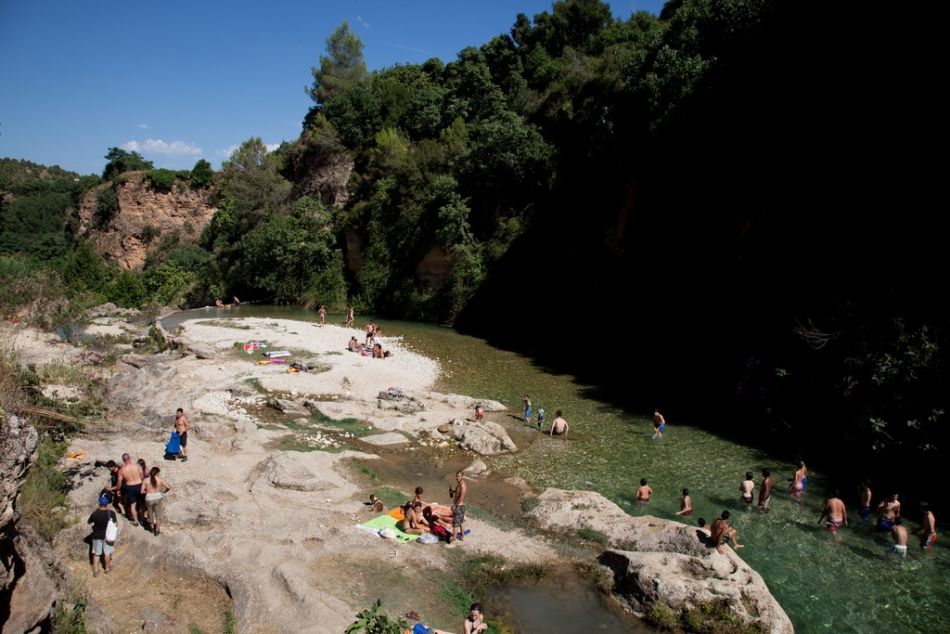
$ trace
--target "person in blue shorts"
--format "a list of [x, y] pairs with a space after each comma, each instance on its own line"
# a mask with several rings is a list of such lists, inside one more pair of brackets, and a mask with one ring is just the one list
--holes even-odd
[[869, 481], [865, 479], [861, 483], [859, 488], [860, 504], [859, 516], [863, 521], [867, 521], [871, 514], [872, 492], [870, 486]]
[[523, 395], [524, 415], [524, 419], [525, 423], [530, 423], [532, 412], [532, 407], [531, 402], [527, 394]]
[[660, 413], [658, 409], [655, 409], [653, 417], [654, 425], [654, 433], [653, 438], [662, 438], [666, 430], [666, 422], [664, 416]]

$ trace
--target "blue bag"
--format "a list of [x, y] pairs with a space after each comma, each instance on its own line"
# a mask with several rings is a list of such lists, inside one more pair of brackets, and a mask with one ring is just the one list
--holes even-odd
[[181, 446], [179, 433], [177, 431], [173, 431], [165, 448], [165, 459], [174, 459], [181, 451]]

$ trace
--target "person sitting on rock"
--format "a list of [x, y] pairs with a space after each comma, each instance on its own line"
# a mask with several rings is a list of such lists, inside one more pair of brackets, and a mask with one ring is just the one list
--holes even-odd
[[730, 527], [728, 522], [730, 515], [729, 510], [723, 510], [721, 517], [714, 520], [710, 530], [710, 545], [715, 547], [719, 553], [724, 552], [722, 548], [726, 539], [730, 540], [734, 549], [745, 547], [737, 542], [737, 532], [735, 528]]

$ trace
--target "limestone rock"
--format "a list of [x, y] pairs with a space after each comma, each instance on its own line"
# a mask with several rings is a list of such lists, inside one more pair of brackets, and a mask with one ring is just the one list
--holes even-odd
[[496, 423], [484, 420], [476, 421], [457, 419], [453, 423], [453, 435], [462, 447], [483, 455], [492, 455], [517, 451], [517, 447], [503, 427]]
[[406, 443], [410, 441], [403, 435], [396, 432], [386, 432], [388, 433], [377, 434], [363, 437], [361, 440], [370, 444], [378, 446], [388, 446]]
[[463, 470], [463, 473], [466, 477], [475, 478], [483, 476], [489, 473], [489, 469], [485, 462], [479, 459], [475, 459], [468, 467]]
[[271, 455], [266, 459], [261, 467], [263, 477], [272, 487], [300, 491], [318, 491], [332, 489], [334, 485], [318, 476], [300, 457], [291, 452], [286, 452]]
[[677, 613], [711, 603], [723, 603], [731, 613], [747, 623], [759, 625], [774, 634], [789, 634], [795, 630], [785, 612], [770, 593], [763, 579], [729, 548], [722, 554], [706, 545], [706, 534], [694, 527], [649, 516], [632, 517], [598, 493], [586, 491], [568, 491], [548, 488], [538, 497], [539, 504], [525, 515], [536, 520], [543, 528], [575, 531], [587, 527], [605, 533], [612, 548], [601, 555], [600, 562], [611, 569], [614, 575], [613, 594], [628, 610], [642, 617], [655, 606], [663, 606]]

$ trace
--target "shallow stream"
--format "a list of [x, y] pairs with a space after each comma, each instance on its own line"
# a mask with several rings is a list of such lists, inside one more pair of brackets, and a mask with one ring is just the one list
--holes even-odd
[[[667, 414], [667, 436], [654, 441], [648, 412], [627, 412], [588, 396], [588, 391], [570, 376], [549, 374], [517, 354], [493, 348], [483, 341], [432, 325], [382, 320], [383, 336], [402, 336], [409, 347], [441, 361], [445, 374], [439, 389], [501, 401], [511, 408], [509, 412], [489, 414], [489, 418], [525, 433], [524, 422], [520, 419], [522, 393], [529, 394], [535, 408], [544, 407], [549, 423], [560, 408], [570, 425], [569, 439], [541, 437], [517, 454], [486, 460], [492, 468], [522, 477], [539, 489], [549, 486], [598, 491], [633, 515], [648, 514], [674, 520], [682, 487], [690, 488], [694, 508], [693, 521], [703, 516], [708, 522], [729, 508], [743, 548], [739, 554], [761, 574], [800, 632], [816, 632], [950, 631], [950, 552], [945, 541], [939, 541], [933, 551], [921, 553], [914, 542], [905, 561], [887, 554], [890, 538], [876, 534], [856, 517], [856, 492], [842, 491], [853, 525], [840, 531], [837, 541], [817, 523], [827, 483], [820, 473], [811, 469], [804, 501], [795, 503], [782, 492], [793, 471], [789, 456], [774, 456], [724, 439], [669, 416], [677, 403], [657, 403]], [[162, 321], [171, 332], [181, 320], [198, 318], [267, 317], [315, 321], [315, 314], [300, 309], [243, 305], [232, 309], [207, 309], [179, 314]], [[738, 502], [738, 487], [746, 471], [752, 471], [758, 484], [762, 467], [770, 467], [777, 487], [769, 514], [747, 509]], [[656, 494], [648, 505], [639, 505], [632, 499], [640, 478], [646, 478]], [[328, 323], [340, 323], [343, 315], [329, 315]], [[942, 519], [937, 508], [938, 532]], [[365, 325], [366, 315], [356, 321]]]

